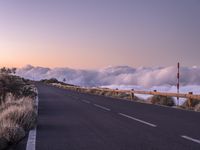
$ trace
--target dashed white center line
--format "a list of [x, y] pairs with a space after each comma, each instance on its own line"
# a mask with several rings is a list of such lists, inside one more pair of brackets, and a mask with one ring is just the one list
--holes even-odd
[[144, 121], [133, 117], [122, 113], [120, 113], [118, 114], [125, 117], [139, 122], [150, 126], [153, 127], [157, 127], [157, 125]]
[[81, 100], [82, 102], [90, 104], [89, 103], [91, 102], [86, 100]]
[[110, 111], [110, 109], [100, 105], [96, 104], [93, 105], [104, 110], [109, 111]]
[[200, 144], [200, 140], [195, 139], [187, 136], [185, 135], [180, 136], [185, 139], [189, 140], [196, 143]]

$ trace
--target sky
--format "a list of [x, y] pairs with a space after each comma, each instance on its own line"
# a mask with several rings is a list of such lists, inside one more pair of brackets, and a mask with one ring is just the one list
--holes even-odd
[[30, 64], [35, 66], [54, 67], [64, 67], [88, 69], [95, 69], [110, 66], [126, 65], [134, 67], [145, 66], [168, 66], [175, 65], [178, 61], [185, 66], [200, 66], [199, 55], [200, 57], [200, 0], [0, 0], [0, 66], [17, 67], [21, 67]]

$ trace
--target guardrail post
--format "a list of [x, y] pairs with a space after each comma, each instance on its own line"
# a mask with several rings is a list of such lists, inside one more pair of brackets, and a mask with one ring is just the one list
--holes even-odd
[[[190, 109], [192, 106], [192, 101], [194, 101], [190, 98], [188, 98], [188, 105]], [[190, 95], [191, 95], [194, 93], [192, 92], [187, 93]]]
[[131, 100], [134, 100], [135, 97], [134, 93], [134, 89], [132, 89], [130, 94], [131, 98]]
[[117, 92], [118, 88], [116, 88], [116, 96], [118, 96], [118, 90]]

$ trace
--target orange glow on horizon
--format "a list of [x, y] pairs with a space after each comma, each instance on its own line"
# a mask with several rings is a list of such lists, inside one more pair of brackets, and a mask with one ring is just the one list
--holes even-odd
[[200, 65], [199, 59], [200, 53], [199, 49], [200, 45], [199, 39], [200, 23], [200, 13], [198, 2], [193, 2], [185, 1], [180, 4], [178, 1], [172, 2], [170, 1], [153, 3], [149, 1], [145, 2], [141, 1], [129, 1], [125, 2], [121, 1], [93, 1], [89, 3], [73, 1], [47, 1], [36, 0], [31, 2], [25, 1], [18, 2], [0, 1], [0, 66], [15, 67], [22, 67], [28, 64], [35, 66], [48, 67], [52, 68], [57, 67], [66, 67], [78, 69], [91, 69], [102, 68], [108, 66], [112, 66], [125, 65], [134, 67], [143, 66], [170, 66], [180, 60], [186, 66]]

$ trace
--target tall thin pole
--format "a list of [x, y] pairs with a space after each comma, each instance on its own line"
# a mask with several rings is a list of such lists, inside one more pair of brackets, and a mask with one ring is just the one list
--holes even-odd
[[[178, 70], [177, 77], [177, 93], [179, 94], [180, 80], [180, 63], [178, 62], [177, 66]], [[177, 105], [179, 105], [179, 96], [177, 96]]]

